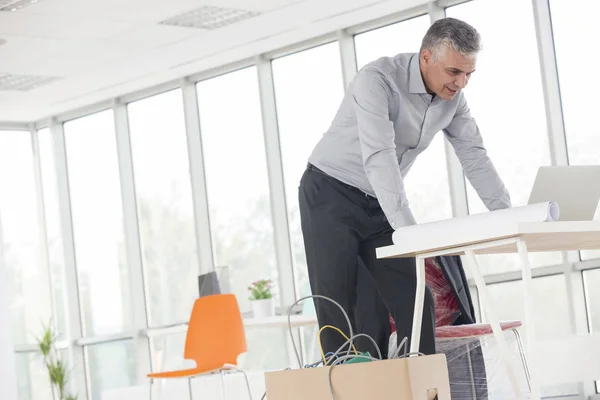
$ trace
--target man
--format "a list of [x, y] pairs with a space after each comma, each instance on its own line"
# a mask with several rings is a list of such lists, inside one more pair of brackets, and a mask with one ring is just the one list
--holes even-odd
[[[479, 34], [473, 27], [458, 19], [446, 18], [435, 22], [426, 33], [419, 53], [380, 58], [361, 69], [348, 89], [331, 126], [316, 146], [300, 182], [299, 199], [303, 234], [312, 293], [326, 296], [340, 303], [349, 314], [355, 330], [357, 320], [368, 321], [368, 315], [355, 316], [353, 312], [357, 302], [357, 273], [360, 263], [364, 264], [385, 305], [395, 320], [398, 338], [410, 337], [416, 286], [415, 259], [376, 259], [375, 248], [392, 244], [392, 233], [398, 228], [415, 223], [404, 188], [403, 180], [418, 154], [425, 150], [437, 132], [442, 130], [454, 148], [471, 183], [487, 207], [491, 210], [510, 207], [510, 197], [486, 152], [477, 125], [471, 116], [462, 90], [475, 70], [477, 55], [481, 47]], [[427, 290], [423, 316], [420, 351], [426, 354], [435, 353], [433, 299]], [[348, 333], [347, 321], [334, 305], [321, 299], [314, 299], [319, 326], [332, 325]], [[324, 353], [332, 352], [342, 345], [344, 338], [335, 331], [325, 329], [321, 336]], [[366, 347], [373, 355], [375, 350]]]

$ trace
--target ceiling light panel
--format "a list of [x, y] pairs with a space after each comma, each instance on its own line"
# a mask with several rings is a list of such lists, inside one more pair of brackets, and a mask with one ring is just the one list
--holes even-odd
[[176, 16], [160, 22], [160, 24], [184, 27], [207, 29], [217, 29], [261, 14], [259, 12], [228, 8], [224, 8], [212, 6], [204, 6], [199, 8]]
[[49, 83], [61, 78], [44, 76], [24, 75], [0, 74], [0, 91], [28, 91]]
[[42, 0], [0, 0], [0, 11], [14, 12], [36, 4]]

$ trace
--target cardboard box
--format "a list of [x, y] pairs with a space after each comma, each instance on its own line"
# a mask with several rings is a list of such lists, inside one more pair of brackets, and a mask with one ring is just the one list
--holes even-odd
[[[331, 374], [331, 379], [335, 400], [364, 400], [368, 399], [387, 400], [451, 400], [447, 362], [444, 354], [433, 355], [341, 365], [335, 365]], [[267, 400], [331, 400], [328, 377], [331, 367], [318, 367], [301, 369], [269, 372], [265, 373], [265, 377]]]

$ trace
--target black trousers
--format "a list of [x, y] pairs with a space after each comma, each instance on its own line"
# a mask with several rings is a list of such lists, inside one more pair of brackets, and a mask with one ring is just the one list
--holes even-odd
[[[385, 359], [388, 341], [384, 325], [388, 320], [377, 307], [369, 309], [369, 302], [377, 303], [374, 297], [358, 299], [357, 284], [359, 268], [366, 268], [361, 273], [361, 279], [371, 278], [383, 302], [396, 321], [398, 339], [407, 337], [410, 344], [416, 289], [416, 275], [415, 260], [411, 258], [387, 259], [376, 259], [376, 248], [392, 244], [392, 230], [376, 198], [366, 195], [358, 189], [331, 177], [310, 164], [302, 177], [299, 189], [299, 204], [309, 277], [312, 293], [329, 297], [339, 303], [348, 313], [355, 332], [373, 335]], [[435, 326], [433, 296], [428, 288], [425, 298], [420, 345], [420, 351], [426, 354], [435, 354], [434, 330]], [[315, 305], [319, 326], [332, 325], [349, 335], [347, 323], [340, 310], [333, 304], [325, 300], [316, 298]], [[324, 329], [321, 338], [324, 353], [336, 351], [346, 340], [334, 329]], [[374, 357], [378, 354], [368, 340], [359, 340], [360, 351], [369, 351]]]

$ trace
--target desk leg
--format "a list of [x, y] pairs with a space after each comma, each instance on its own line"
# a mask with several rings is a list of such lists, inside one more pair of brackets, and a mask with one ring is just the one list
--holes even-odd
[[519, 237], [516, 242], [522, 269], [524, 305], [524, 326], [526, 334], [525, 343], [526, 352], [528, 357], [528, 362], [532, 396], [532, 399], [540, 399], [539, 387], [535, 378], [536, 372], [535, 360], [536, 362], [536, 354], [534, 354], [532, 344], [535, 338], [534, 322], [533, 318], [532, 293], [532, 274], [528, 256], [527, 247], [524, 239]]
[[509, 356], [508, 346], [497, 316], [492, 306], [491, 298], [487, 287], [479, 270], [477, 259], [473, 250], [464, 250], [468, 261], [465, 266], [474, 278], [478, 289], [482, 305], [485, 311], [488, 316], [488, 320], [492, 327], [493, 333], [499, 347], [501, 357], [505, 365], [506, 369], [517, 399], [524, 399], [522, 392], [517, 380], [514, 368], [511, 364]]
[[[410, 346], [410, 353], [415, 354], [419, 351], [424, 304], [425, 291], [426, 287], [425, 264], [425, 258], [421, 256], [416, 256], [416, 294], [415, 299], [413, 321]], [[398, 344], [403, 339], [397, 338]]]

